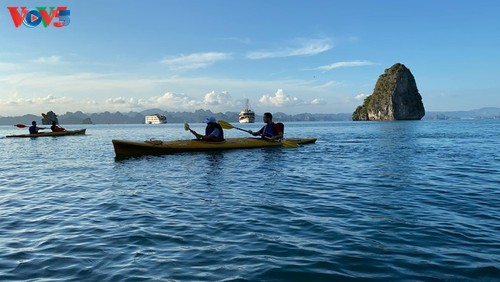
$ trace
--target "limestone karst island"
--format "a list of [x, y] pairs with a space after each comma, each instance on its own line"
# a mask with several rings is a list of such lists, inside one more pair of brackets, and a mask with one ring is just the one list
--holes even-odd
[[408, 68], [407, 69], [403, 64], [397, 63], [385, 70], [384, 74], [380, 75], [376, 83], [373, 93], [365, 99], [363, 105], [357, 107], [352, 116], [352, 120], [356, 121], [395, 120], [420, 120], [425, 114], [425, 110], [422, 102], [422, 98], [418, 91], [414, 77]]

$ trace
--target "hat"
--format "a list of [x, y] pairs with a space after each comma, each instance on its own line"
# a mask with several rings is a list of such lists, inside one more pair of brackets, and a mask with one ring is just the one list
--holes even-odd
[[211, 116], [212, 117], [207, 117], [205, 121], [205, 123], [216, 123], [217, 121], [215, 117]]

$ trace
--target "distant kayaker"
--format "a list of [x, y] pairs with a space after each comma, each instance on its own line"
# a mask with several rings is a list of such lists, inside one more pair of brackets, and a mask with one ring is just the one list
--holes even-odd
[[52, 124], [51, 128], [52, 132], [57, 132], [66, 131], [65, 128], [61, 127], [62, 126], [57, 125], [56, 121], [53, 121]]
[[37, 127], [37, 125], [36, 121], [32, 121], [32, 126], [29, 127], [29, 133], [32, 134], [38, 134], [39, 132], [39, 130], [46, 129], [45, 127]]
[[198, 133], [191, 129], [189, 129], [191, 133], [193, 133], [196, 137], [198, 139], [206, 141], [224, 141], [224, 135], [222, 127], [218, 124], [216, 119], [214, 118], [216, 117], [209, 117], [204, 121], [208, 124], [207, 125], [205, 129], [205, 135], [198, 134]]
[[250, 131], [248, 132], [254, 136], [262, 136], [262, 138], [269, 139], [278, 140], [283, 138], [283, 130], [281, 126], [277, 123], [272, 122], [273, 117], [271, 113], [267, 112], [263, 114], [263, 121], [266, 125], [262, 127], [259, 131], [255, 132]]

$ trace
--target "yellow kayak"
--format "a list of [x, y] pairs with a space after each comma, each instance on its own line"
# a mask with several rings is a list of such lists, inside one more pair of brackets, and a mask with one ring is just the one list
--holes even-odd
[[286, 146], [283, 144], [294, 144], [298, 147], [298, 144], [308, 144], [316, 142], [316, 138], [288, 138], [283, 143], [277, 141], [267, 140], [259, 138], [228, 138], [221, 142], [210, 142], [193, 139], [189, 140], [161, 141], [163, 140], [133, 141], [119, 140], [113, 139], [112, 141], [116, 157], [125, 157], [147, 155], [158, 155], [185, 152], [187, 152], [221, 150], [244, 149], [270, 147], [277, 147]]
[[71, 130], [55, 132], [41, 132], [37, 134], [30, 134], [10, 135], [5, 136], [8, 138], [27, 138], [48, 137], [55, 137], [73, 135], [84, 135], [86, 131], [86, 129], [80, 129], [78, 130]]

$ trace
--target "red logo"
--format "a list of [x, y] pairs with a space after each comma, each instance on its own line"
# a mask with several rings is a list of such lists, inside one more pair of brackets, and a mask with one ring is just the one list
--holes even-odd
[[[23, 24], [28, 27], [32, 28], [37, 26], [41, 23], [43, 23], [44, 27], [50, 26], [51, 22], [56, 28], [68, 26], [70, 22], [70, 11], [65, 6], [53, 7], [36, 7], [36, 9], [28, 9], [24, 7], [7, 7], [11, 15], [14, 24], [17, 29], [21, 24]], [[53, 18], [57, 18], [56, 22]]]

